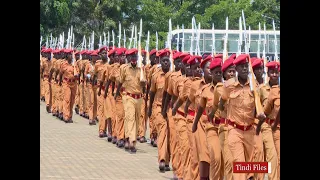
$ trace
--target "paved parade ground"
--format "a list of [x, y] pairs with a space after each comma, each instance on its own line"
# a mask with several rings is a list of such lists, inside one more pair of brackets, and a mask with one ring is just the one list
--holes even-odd
[[[98, 138], [98, 125], [92, 126], [88, 126], [88, 120], [74, 113], [73, 119], [74, 123], [64, 123], [46, 112], [45, 105], [42, 101], [40, 104], [40, 180], [68, 180], [72, 179], [93, 180], [162, 180], [168, 180], [172, 179], [173, 175], [172, 171], [168, 171], [164, 173], [159, 172], [157, 160], [157, 148], [153, 147], [148, 143], [137, 143], [137, 154], [131, 154], [123, 149], [119, 149], [114, 144], [107, 142], [107, 138]], [[146, 137], [149, 137], [148, 132]], [[264, 179], [267, 180], [267, 175]]]
[[42, 101], [40, 104], [40, 179], [45, 180], [49, 179], [64, 180], [76, 179], [89, 180], [153, 180], [171, 179], [173, 176], [172, 170], [161, 174], [159, 171], [157, 160], [157, 148], [153, 147], [149, 144], [145, 143], [137, 143], [137, 154], [131, 154], [122, 149], [117, 148], [114, 144], [107, 142], [107, 138], [98, 138], [98, 124], [94, 126], [89, 126], [87, 119], [83, 118], [78, 115], [74, 114], [73, 119], [74, 123], [67, 124], [59, 120], [46, 112], [45, 105]]

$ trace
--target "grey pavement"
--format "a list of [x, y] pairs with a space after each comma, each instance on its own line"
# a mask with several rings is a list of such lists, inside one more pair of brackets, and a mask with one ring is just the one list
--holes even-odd
[[[74, 113], [73, 118], [74, 123], [67, 124], [59, 120], [46, 112], [44, 103], [40, 101], [40, 180], [69, 180], [73, 179], [78, 180], [145, 180], [168, 180], [173, 178], [173, 171], [168, 171], [164, 173], [159, 172], [157, 160], [157, 148], [153, 147], [147, 143], [137, 143], [137, 154], [130, 154], [123, 149], [117, 148], [114, 144], [107, 142], [106, 138], [98, 138], [98, 125], [92, 126], [88, 126], [88, 120]], [[267, 176], [263, 179], [267, 180]], [[149, 137], [148, 133], [146, 136]]]
[[120, 180], [160, 180], [171, 179], [173, 176], [172, 170], [161, 174], [158, 169], [157, 156], [157, 148], [153, 147], [149, 144], [145, 143], [137, 143], [137, 154], [130, 154], [123, 149], [117, 148], [114, 144], [107, 142], [106, 138], [98, 138], [98, 125], [92, 126], [88, 126], [88, 120], [79, 116], [74, 113], [73, 119], [74, 123], [67, 124], [59, 120], [46, 112], [45, 105], [42, 101], [40, 104], [40, 180], [52, 179], [61, 180], [79, 179], [86, 180], [93, 180], [98, 179], [111, 180], [115, 179]]

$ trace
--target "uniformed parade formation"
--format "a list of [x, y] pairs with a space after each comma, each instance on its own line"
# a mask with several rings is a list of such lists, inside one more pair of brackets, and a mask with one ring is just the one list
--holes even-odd
[[[88, 119], [88, 125], [93, 126], [97, 124], [97, 138], [105, 138], [119, 148], [123, 148], [130, 153], [136, 153], [137, 142], [144, 143], [150, 138], [152, 146], [158, 148], [158, 156], [159, 168], [161, 172], [173, 170], [174, 179], [193, 180], [229, 180], [264, 179], [265, 173], [233, 173], [233, 162], [271, 162], [271, 173], [267, 174], [269, 180], [280, 179], [280, 63], [277, 59], [268, 62], [264, 58], [250, 57], [249, 53], [225, 54], [196, 55], [191, 53], [172, 50], [170, 46], [164, 49], [147, 51], [140, 47], [127, 49], [123, 47], [109, 46], [101, 46], [97, 49], [83, 50], [72, 48], [51, 48], [47, 47], [41, 47], [40, 60], [40, 99], [45, 102], [47, 112], [67, 123], [72, 123], [73, 110], [81, 116]], [[150, 137], [146, 137], [147, 124], [149, 123]]]

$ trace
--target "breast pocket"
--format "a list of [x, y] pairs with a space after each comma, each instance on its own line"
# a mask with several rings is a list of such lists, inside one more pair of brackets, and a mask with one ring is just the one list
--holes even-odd
[[205, 105], [209, 108], [211, 108], [213, 105], [213, 97], [208, 97], [207, 100], [207, 105]]
[[135, 78], [136, 81], [139, 82], [140, 82], [140, 76], [138, 74]]
[[71, 66], [70, 65], [67, 69], [68, 74], [73, 75], [73, 67]]
[[241, 91], [232, 91], [231, 93], [230, 91], [229, 100], [229, 104], [232, 106], [241, 107], [243, 102], [242, 103], [242, 98], [241, 100], [240, 95]]
[[164, 84], [158, 84], [157, 86], [157, 90], [160, 90], [164, 88]]
[[132, 80], [132, 76], [128, 75], [126, 76], [125, 77], [125, 81], [131, 81]]
[[274, 104], [274, 109], [278, 111], [280, 107], [280, 99], [275, 99]]
[[157, 88], [158, 90], [163, 88], [165, 83], [164, 81], [165, 80], [161, 78], [159, 79], [158, 77], [156, 84], [157, 82]]
[[[199, 97], [201, 95], [202, 91], [203, 90], [198, 90], [196, 91], [194, 96], [197, 97]], [[192, 88], [191, 86], [190, 90]]]
[[244, 101], [246, 103], [244, 103], [246, 107], [250, 108], [251, 109], [255, 107], [255, 101], [254, 103], [255, 100], [254, 95], [250, 90], [247, 97], [249, 98], [245, 98]]

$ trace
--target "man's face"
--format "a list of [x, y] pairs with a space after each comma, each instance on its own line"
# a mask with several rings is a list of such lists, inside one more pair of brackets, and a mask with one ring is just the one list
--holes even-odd
[[48, 60], [51, 60], [51, 52], [48, 52], [47, 55]]
[[113, 59], [115, 63], [119, 62], [119, 58], [118, 53], [117, 55], [115, 52], [114, 57]]
[[272, 68], [274, 69], [268, 69], [268, 77], [270, 78], [270, 82], [275, 85], [279, 83], [278, 80], [279, 76], [279, 72], [278, 69]]
[[247, 63], [243, 63], [236, 66], [236, 71], [238, 72], [238, 76], [243, 79], [246, 79], [248, 76], [248, 72], [249, 68], [248, 67], [248, 63], [246, 62]]
[[200, 67], [200, 62], [196, 62], [198, 63], [195, 63], [191, 65], [191, 69], [193, 73], [193, 76], [196, 77], [202, 77], [202, 69]]
[[185, 73], [187, 77], [194, 75], [193, 74], [193, 73], [189, 64], [185, 63], [183, 63], [185, 68]]
[[135, 54], [130, 56], [131, 58], [130, 62], [133, 67], [136, 67], [138, 58], [138, 56], [139, 55]]
[[92, 59], [93, 65], [99, 58], [99, 56], [95, 55], [91, 57]]
[[159, 64], [160, 60], [160, 58], [156, 56], [155, 59], [155, 64]]
[[72, 60], [72, 54], [71, 53], [67, 53], [67, 60]]
[[142, 63], [144, 65], [146, 65], [146, 55], [142, 55], [142, 60], [143, 58]]
[[100, 57], [105, 63], [107, 60], [107, 51], [106, 50], [102, 50], [100, 53]]
[[212, 77], [214, 82], [221, 82], [222, 80], [222, 73], [221, 66], [220, 66], [218, 67], [217, 67], [211, 70]]
[[223, 73], [223, 74], [225, 78], [225, 80], [228, 80], [234, 77], [235, 77], [236, 72], [235, 67], [236, 66], [229, 66]]
[[210, 62], [208, 61], [207, 61], [204, 66], [203, 69], [203, 73], [205, 78], [210, 79], [208, 80], [212, 81], [212, 76], [211, 71], [209, 67], [210, 66]]
[[114, 63], [114, 54], [111, 54], [109, 57], [110, 60], [109, 63], [112, 64]]
[[125, 64], [126, 62], [126, 56], [123, 52], [122, 55], [119, 56], [120, 62], [118, 63], [122, 64]]
[[174, 60], [174, 63], [176, 71], [178, 71], [182, 68], [183, 68], [182, 60], [180, 58], [176, 58], [178, 59]]
[[170, 62], [169, 57], [164, 57], [162, 58], [161, 58], [160, 62], [162, 69], [164, 72], [168, 72], [170, 67]]
[[262, 78], [264, 71], [263, 70], [263, 66], [260, 66], [253, 69], [253, 70], [256, 77], [257, 78]]
[[152, 66], [155, 64], [156, 64], [155, 57], [156, 59], [156, 55], [154, 54], [153, 53], [150, 57], [150, 62]]

